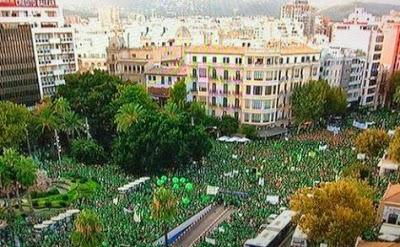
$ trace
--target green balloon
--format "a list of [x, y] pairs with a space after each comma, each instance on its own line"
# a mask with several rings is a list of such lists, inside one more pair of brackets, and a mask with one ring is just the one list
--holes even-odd
[[165, 183], [168, 179], [167, 176], [166, 177], [165, 175], [161, 177], [161, 181], [162, 179]]
[[173, 177], [172, 180], [174, 184], [178, 183], [179, 181], [180, 180], [176, 177]]
[[191, 191], [193, 190], [193, 184], [192, 183], [188, 183], [185, 185], [185, 189], [190, 192]]
[[178, 190], [179, 188], [179, 184], [175, 183], [173, 185], [173, 189]]
[[162, 186], [164, 183], [164, 181], [160, 179], [158, 179], [156, 183], [157, 183], [158, 186]]

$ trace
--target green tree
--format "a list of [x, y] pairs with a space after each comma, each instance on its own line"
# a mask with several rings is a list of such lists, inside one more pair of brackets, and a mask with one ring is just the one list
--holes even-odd
[[330, 246], [354, 246], [357, 237], [361, 235], [366, 230], [373, 226], [375, 214], [372, 197], [374, 193], [371, 187], [368, 186], [366, 182], [362, 182], [354, 180], [339, 180], [339, 181], [325, 184], [318, 188], [311, 188], [301, 189], [294, 194], [291, 199], [290, 204], [291, 209], [298, 212], [294, 219], [295, 223], [300, 225], [301, 229], [307, 234], [309, 240], [315, 243], [319, 243], [326, 240]]
[[348, 103], [347, 102], [347, 95], [344, 89], [340, 87], [332, 87], [328, 90], [325, 109], [327, 115], [341, 115], [345, 114], [347, 107]]
[[314, 122], [318, 121], [323, 117], [325, 113], [325, 109], [327, 101], [327, 94], [329, 89], [329, 85], [324, 81], [320, 80], [321, 81], [312, 81], [304, 85], [295, 87], [291, 99], [292, 105], [292, 109], [295, 119], [296, 123], [300, 126], [305, 122], [309, 121]]
[[118, 92], [118, 86], [123, 84], [122, 80], [103, 71], [94, 71], [94, 73], [71, 74], [66, 77], [66, 84], [59, 87], [57, 93], [59, 97], [63, 97], [70, 103], [72, 110], [84, 118], [87, 117], [90, 128], [91, 136], [99, 142], [106, 150], [110, 148], [113, 137], [115, 135], [116, 129], [113, 120], [118, 108], [116, 108], [111, 104], [113, 99]]
[[223, 136], [224, 135], [229, 135], [229, 136], [234, 134], [237, 133], [239, 126], [239, 121], [235, 118], [228, 115], [223, 115], [220, 122], [219, 128]]
[[250, 125], [242, 124], [240, 128], [240, 133], [244, 135], [248, 138], [255, 139], [253, 138], [257, 138], [257, 130], [255, 126]]
[[20, 154], [16, 151], [12, 149], [8, 149], [4, 152], [4, 156], [0, 156], [0, 180], [1, 188], [5, 190], [8, 199], [10, 198], [9, 194], [14, 190], [17, 196], [17, 201], [20, 206], [20, 189], [27, 189], [35, 183], [36, 177], [37, 167], [35, 163], [31, 158], [27, 158]]
[[370, 166], [364, 163], [358, 162], [357, 163], [351, 164], [352, 165], [346, 167], [344, 170], [342, 175], [345, 177], [363, 180], [366, 180], [371, 177], [373, 170]]
[[117, 126], [117, 130], [120, 132], [122, 131], [126, 131], [130, 126], [140, 120], [141, 115], [143, 114], [143, 109], [140, 105], [133, 103], [127, 103], [129, 104], [124, 104], [118, 111], [115, 117], [115, 122]]
[[[28, 109], [24, 106], [15, 104], [11, 102], [5, 101], [0, 101], [0, 148], [18, 148], [20, 144], [26, 140], [27, 128], [31, 120], [31, 115]], [[0, 154], [2, 151], [0, 149]]]
[[385, 149], [389, 143], [389, 137], [385, 130], [383, 129], [367, 129], [359, 134], [356, 138], [355, 143], [358, 152], [363, 153], [364, 153], [370, 157], [375, 157], [382, 154]]
[[182, 109], [186, 107], [186, 100], [187, 92], [186, 85], [184, 80], [182, 80], [175, 83], [170, 92], [170, 96], [169, 101], [175, 103], [178, 107]]
[[168, 229], [169, 225], [174, 219], [176, 215], [177, 211], [177, 201], [176, 197], [171, 190], [164, 187], [161, 187], [156, 190], [153, 196], [153, 200], [151, 210], [152, 208], [152, 217], [157, 220], [163, 225], [164, 231], [165, 242], [165, 246], [168, 246]]
[[101, 222], [98, 216], [92, 211], [88, 209], [83, 209], [77, 217], [74, 222], [74, 231], [71, 236], [71, 239], [74, 246], [85, 247], [95, 247], [100, 246], [103, 239], [103, 227]]
[[102, 146], [98, 145], [94, 139], [76, 139], [72, 141], [71, 146], [71, 156], [77, 161], [86, 164], [93, 165], [104, 164], [106, 161], [106, 155], [104, 150]]

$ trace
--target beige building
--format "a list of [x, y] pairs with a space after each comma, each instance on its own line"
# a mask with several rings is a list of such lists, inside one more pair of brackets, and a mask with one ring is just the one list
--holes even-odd
[[400, 238], [400, 184], [389, 184], [385, 193], [382, 198], [378, 211], [378, 217], [379, 223], [382, 223], [379, 233], [379, 239], [386, 241], [398, 241]]
[[258, 49], [239, 47], [201, 46], [186, 48], [185, 61], [188, 72], [187, 82], [190, 100], [202, 102], [206, 105], [210, 115], [217, 116], [230, 115], [238, 119], [242, 123], [254, 125], [260, 128], [280, 126], [285, 126], [293, 120], [290, 107], [290, 96], [295, 87], [319, 78], [319, 67], [320, 51], [301, 45], [284, 46], [277, 45]]
[[157, 65], [160, 66], [175, 66], [179, 65], [183, 56], [184, 47], [178, 46], [168, 46], [160, 47], [150, 46], [138, 48], [128, 48], [122, 38], [116, 36], [111, 39], [107, 51], [107, 68], [110, 74], [115, 75], [127, 80], [144, 84], [146, 81], [145, 72]]

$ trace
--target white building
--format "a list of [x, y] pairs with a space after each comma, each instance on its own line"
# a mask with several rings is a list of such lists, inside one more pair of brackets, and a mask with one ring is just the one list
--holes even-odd
[[321, 58], [321, 69], [320, 78], [326, 80], [330, 86], [341, 87], [347, 92], [348, 102], [357, 104], [361, 96], [362, 90], [363, 75], [366, 64], [366, 56], [362, 51], [358, 50], [358, 51], [350, 49], [334, 47], [330, 47], [322, 51]]
[[285, 19], [287, 18], [293, 20], [291, 21], [295, 21], [303, 23], [304, 27], [303, 32], [304, 30], [304, 35], [308, 37], [312, 37], [314, 33], [315, 18], [316, 14], [316, 9], [311, 6], [308, 1], [309, 0], [289, 0], [288, 2], [281, 7], [281, 19]]
[[64, 78], [66, 74], [77, 72], [77, 59], [74, 46], [73, 32], [71, 28], [64, 26], [64, 21], [61, 8], [58, 7], [55, 0], [32, 0], [28, 1], [0, 0], [0, 23], [5, 24], [28, 24], [32, 26], [32, 34], [37, 67], [37, 71], [39, 79], [41, 97], [54, 95], [57, 86], [65, 83]]
[[362, 89], [361, 102], [360, 100], [361, 105], [368, 106], [373, 106], [376, 104], [378, 92], [378, 70], [380, 66], [381, 52], [384, 38], [377, 21], [373, 16], [367, 13], [362, 9], [356, 9], [354, 13], [350, 14], [348, 19], [346, 19], [342, 22], [333, 24], [332, 35], [332, 46], [363, 51], [367, 57], [367, 65], [365, 68]]

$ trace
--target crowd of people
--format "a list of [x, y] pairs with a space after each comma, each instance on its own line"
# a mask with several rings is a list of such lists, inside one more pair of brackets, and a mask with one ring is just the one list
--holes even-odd
[[[183, 169], [152, 178], [139, 188], [126, 194], [119, 194], [118, 188], [138, 178], [125, 173], [113, 165], [91, 166], [75, 163], [66, 159], [60, 164], [52, 162], [43, 162], [41, 168], [47, 171], [50, 177], [57, 178], [78, 174], [82, 177], [95, 179], [100, 185], [100, 189], [88, 197], [74, 202], [71, 207], [82, 209], [89, 208], [95, 211], [103, 223], [104, 241], [102, 246], [148, 246], [163, 235], [163, 229], [159, 222], [151, 217], [151, 205], [153, 192], [157, 186], [157, 181], [164, 175], [168, 177], [167, 184], [172, 186], [172, 177], [185, 178], [193, 184], [193, 190], [189, 193], [183, 189], [178, 191], [179, 197], [189, 198], [190, 203], [178, 202], [178, 211], [174, 220], [170, 225], [172, 229], [214, 201], [235, 206], [237, 210], [228, 221], [223, 224], [209, 236], [216, 240], [217, 246], [242, 246], [244, 241], [257, 235], [260, 227], [271, 213], [278, 213], [281, 207], [288, 207], [290, 195], [300, 188], [314, 186], [319, 183], [339, 179], [344, 169], [357, 161], [357, 154], [353, 147], [352, 138], [357, 132], [353, 130], [347, 130], [336, 136], [326, 131], [312, 132], [289, 138], [263, 141], [255, 141], [245, 144], [213, 142], [213, 148], [209, 155], [202, 162], [190, 164]], [[32, 237], [32, 225], [45, 218], [33, 216], [20, 221], [12, 226], [11, 230], [21, 241], [34, 246], [38, 244]], [[70, 232], [55, 232], [44, 236], [39, 246], [70, 246]], [[382, 120], [374, 115], [367, 115], [380, 124], [385, 123], [386, 128], [393, 128], [396, 120]], [[215, 196], [206, 195], [207, 186], [218, 186], [220, 193]], [[267, 201], [267, 196], [280, 196], [277, 204]], [[378, 188], [385, 188], [388, 180], [376, 180]], [[57, 215], [59, 211], [50, 211], [46, 216]], [[201, 242], [197, 246], [210, 246], [205, 242]], [[384, 114], [381, 119], [393, 119]]]

